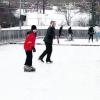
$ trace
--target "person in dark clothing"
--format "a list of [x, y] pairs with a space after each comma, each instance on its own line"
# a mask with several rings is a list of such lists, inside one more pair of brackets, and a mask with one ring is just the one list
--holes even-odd
[[63, 27], [63, 26], [62, 24], [59, 30], [59, 39], [62, 33]]
[[68, 38], [69, 40], [73, 40], [73, 33], [71, 27], [68, 29]]
[[49, 63], [47, 62], [52, 63], [51, 59], [50, 59], [52, 52], [52, 48], [53, 40], [55, 37], [55, 24], [56, 26], [55, 21], [51, 21], [50, 24], [49, 29], [48, 27], [47, 32], [44, 38], [45, 46], [46, 46], [46, 50], [40, 55], [39, 60], [43, 62], [44, 62], [43, 59], [45, 55], [47, 55], [46, 62]]
[[35, 25], [32, 25], [31, 27], [31, 31], [27, 32], [26, 38], [24, 43], [24, 47], [26, 55], [26, 60], [24, 66], [25, 64], [24, 69], [24, 71], [31, 72], [31, 71], [35, 71], [35, 69], [36, 68], [32, 67], [32, 57], [33, 59], [32, 55], [32, 51], [35, 52], [36, 52], [35, 46], [36, 34], [37, 29]]
[[62, 34], [63, 26], [62, 24], [61, 27], [60, 26], [59, 31], [57, 35], [57, 41], [59, 45], [59, 39]]
[[91, 38], [93, 43], [93, 41], [94, 29], [92, 26], [88, 29], [89, 41], [89, 43]]

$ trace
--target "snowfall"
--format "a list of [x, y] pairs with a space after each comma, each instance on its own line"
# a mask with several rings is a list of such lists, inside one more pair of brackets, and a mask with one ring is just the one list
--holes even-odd
[[[0, 45], [0, 100], [100, 100], [100, 40], [97, 42], [95, 39], [93, 43], [91, 41], [89, 44], [88, 39], [74, 39], [73, 41], [69, 41], [66, 39], [60, 39], [60, 44], [57, 44], [56, 38], [54, 41], [52, 55], [51, 60], [52, 58], [53, 62], [52, 64], [42, 63], [38, 60], [39, 55], [44, 51], [45, 47], [45, 46], [42, 39], [37, 39], [36, 42], [36, 53], [33, 53], [33, 65], [36, 69], [36, 72], [24, 72], [24, 64], [26, 56], [23, 47], [23, 43], [11, 44]], [[45, 62], [45, 57], [44, 60]]]

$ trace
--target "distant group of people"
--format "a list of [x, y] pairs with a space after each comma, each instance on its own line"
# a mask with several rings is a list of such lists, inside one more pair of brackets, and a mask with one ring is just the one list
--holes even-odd
[[[24, 69], [25, 72], [32, 72], [36, 70], [32, 65], [32, 60], [33, 56], [32, 52], [36, 52], [35, 45], [36, 35], [37, 31], [37, 27], [34, 25], [32, 25], [31, 28], [32, 29], [28, 32], [27, 33], [24, 44], [25, 54], [26, 52], [26, 57]], [[52, 48], [53, 40], [55, 37], [55, 29], [56, 23], [55, 21], [51, 21], [50, 24], [50, 25], [47, 30], [47, 32], [45, 36], [43, 41], [44, 41], [46, 48], [43, 52], [39, 57], [38, 60], [44, 63], [43, 57], [44, 58], [46, 55], [46, 63], [53, 63], [52, 59], [51, 61]], [[93, 42], [94, 28], [92, 26], [88, 29], [89, 41], [92, 40]], [[73, 32], [71, 28], [72, 27], [69, 27], [68, 32], [68, 39], [72, 41], [73, 39]], [[63, 27], [62, 25], [59, 30], [59, 34], [58, 34], [57, 39], [58, 45], [59, 43], [59, 39], [62, 33]]]
[[[94, 26], [90, 26], [87, 33], [88, 33], [88, 39], [90, 43], [90, 39], [93, 43], [94, 35], [95, 34], [97, 42], [100, 37], [100, 28], [98, 26], [92, 27]], [[68, 40], [71, 41], [73, 40], [73, 32], [71, 27], [69, 27], [67, 33], [68, 34], [67, 37]], [[61, 36], [63, 28], [63, 26], [61, 26], [59, 30], [59, 38]]]
[[[73, 32], [70, 26], [68, 29], [68, 33], [67, 31], [68, 35], [68, 40], [71, 41], [73, 40]], [[63, 27], [63, 26], [62, 24], [59, 30], [59, 35], [58, 36], [60, 37], [62, 33]]]

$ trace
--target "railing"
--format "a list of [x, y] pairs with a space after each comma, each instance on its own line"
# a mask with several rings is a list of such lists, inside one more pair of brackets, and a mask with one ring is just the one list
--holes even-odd
[[[5, 43], [10, 42], [21, 41], [25, 38], [26, 34], [29, 29], [17, 30], [3, 29], [5, 30], [0, 30], [0, 43]], [[74, 38], [84, 39], [88, 38], [88, 34], [87, 29], [82, 30], [84, 29], [74, 29], [73, 27], [72, 31], [73, 29], [73, 34]], [[43, 37], [46, 33], [46, 29], [38, 29], [37, 36], [38, 37]], [[63, 29], [62, 33], [62, 37], [65, 38], [68, 36], [67, 29]], [[58, 29], [56, 29], [56, 34], [58, 34]], [[95, 38], [95, 35], [94, 36]]]

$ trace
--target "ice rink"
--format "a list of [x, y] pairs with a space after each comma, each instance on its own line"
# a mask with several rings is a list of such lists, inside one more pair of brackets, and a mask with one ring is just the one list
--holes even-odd
[[[37, 42], [36, 49], [36, 53], [33, 54], [33, 65], [36, 69], [36, 72], [24, 72], [24, 66], [25, 58], [26, 56], [23, 48], [23, 44], [13, 44], [1, 45], [0, 48], [0, 100], [100, 100], [100, 39], [97, 43], [94, 39], [94, 42], [89, 43], [87, 39], [83, 40], [81, 40], [67, 41], [66, 39], [62, 39], [61, 38], [59, 46], [56, 41], [57, 40], [54, 40], [53, 51], [51, 59], [53, 60], [53, 63], [51, 64], [42, 63], [38, 61], [38, 58], [45, 48], [45, 46], [42, 40], [41, 39], [37, 39], [36, 44]], [[44, 60], [45, 62], [45, 57]]]

